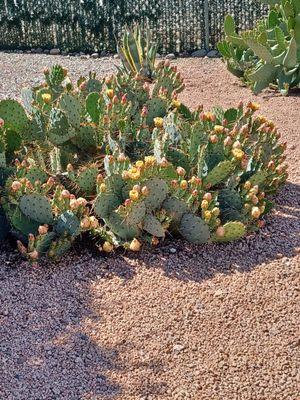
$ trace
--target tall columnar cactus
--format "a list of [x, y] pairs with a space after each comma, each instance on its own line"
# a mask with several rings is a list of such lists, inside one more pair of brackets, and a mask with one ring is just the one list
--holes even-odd
[[277, 0], [279, 1], [266, 2], [272, 6], [267, 19], [259, 23], [254, 30], [237, 35], [234, 21], [231, 16], [227, 16], [225, 20], [225, 29], [226, 39], [219, 43], [218, 47], [226, 62], [229, 70], [242, 79], [253, 89], [254, 93], [258, 93], [271, 84], [276, 84], [282, 94], [287, 94], [290, 88], [299, 87], [300, 83], [300, 7], [298, 1], [290, 0]]

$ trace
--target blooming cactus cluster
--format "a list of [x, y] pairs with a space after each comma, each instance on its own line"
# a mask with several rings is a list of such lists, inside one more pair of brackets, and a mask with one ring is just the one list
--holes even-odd
[[23, 105], [13, 100], [0, 101], [0, 184], [1, 190], [0, 223], [0, 241], [8, 230], [15, 236], [21, 253], [34, 262], [44, 254], [56, 258], [68, 251], [75, 240], [81, 237], [95, 244], [104, 252], [110, 252], [119, 246], [138, 252], [144, 243], [155, 246], [170, 235], [183, 238], [191, 243], [226, 242], [238, 239], [262, 226], [264, 216], [273, 206], [269, 198], [287, 178], [284, 150], [286, 145], [279, 143], [280, 136], [275, 125], [264, 117], [256, 114], [259, 105], [251, 103], [226, 110], [215, 108], [207, 112], [200, 107], [193, 111], [180, 102], [179, 95], [185, 86], [176, 68], [167, 61], [154, 66], [151, 83], [142, 75], [122, 70], [115, 75], [98, 80], [93, 73], [73, 84], [64, 68], [57, 66], [45, 71], [45, 83], [36, 88], [23, 90]]

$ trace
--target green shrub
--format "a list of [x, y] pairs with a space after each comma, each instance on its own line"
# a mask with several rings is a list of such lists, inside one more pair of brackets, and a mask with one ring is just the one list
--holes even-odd
[[243, 80], [246, 84], [250, 86], [256, 94], [271, 84], [276, 85], [281, 93], [286, 95], [291, 87], [300, 87], [300, 4], [298, 0], [289, 0], [267, 1], [263, 1], [271, 5], [271, 9], [267, 18], [257, 24], [256, 28], [250, 31], [237, 34], [234, 21], [231, 16], [227, 16], [225, 20], [225, 29], [226, 39], [218, 44], [218, 48], [227, 64], [228, 70]]

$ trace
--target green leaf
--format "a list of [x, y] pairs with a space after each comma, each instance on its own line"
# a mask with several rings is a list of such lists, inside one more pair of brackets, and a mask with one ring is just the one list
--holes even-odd
[[274, 59], [273, 56], [268, 48], [262, 45], [255, 40], [253, 39], [246, 39], [245, 41], [247, 44], [253, 51], [257, 56], [267, 63], [272, 64], [274, 63]]
[[295, 38], [292, 38], [289, 45], [287, 53], [283, 61], [283, 65], [288, 68], [294, 68], [298, 62], [297, 61], [297, 44]]

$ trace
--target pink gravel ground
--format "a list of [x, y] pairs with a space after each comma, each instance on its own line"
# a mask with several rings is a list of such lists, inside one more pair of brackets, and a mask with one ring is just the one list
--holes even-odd
[[[227, 72], [220, 60], [196, 59], [183, 59], [178, 61], [178, 67], [188, 81], [184, 101], [193, 106], [202, 103], [207, 108], [217, 104], [229, 106], [252, 99], [261, 103], [263, 113], [278, 124], [284, 140], [288, 141], [289, 182], [278, 197], [276, 209], [260, 232], [234, 244], [222, 245], [192, 246], [180, 241], [167, 241], [163, 247], [150, 252], [146, 250], [138, 255], [121, 253], [105, 258], [77, 249], [57, 265], [43, 263], [35, 269], [20, 260], [19, 256], [7, 245], [0, 252], [0, 399], [16, 400], [71, 399], [93, 400], [104, 399], [136, 400], [177, 399], [213, 400], [298, 400], [300, 396], [300, 338], [299, 334], [300, 296], [300, 218], [299, 153], [300, 100], [299, 93], [284, 98], [267, 91], [256, 98]], [[27, 64], [32, 63], [31, 74], [38, 76], [40, 69], [54, 59], [46, 56], [5, 55], [0, 53], [0, 82], [4, 81], [2, 71], [8, 70], [13, 56], [14, 68], [11, 77], [29, 74]], [[76, 74], [86, 68], [83, 60], [56, 58]], [[102, 72], [111, 67], [111, 60], [103, 60], [97, 65]], [[0, 91], [7, 93], [6, 82]]]

